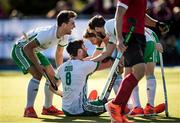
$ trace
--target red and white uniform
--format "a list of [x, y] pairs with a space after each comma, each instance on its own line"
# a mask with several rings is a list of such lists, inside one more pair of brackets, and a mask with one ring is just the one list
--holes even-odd
[[129, 18], [132, 18], [136, 20], [136, 22], [135, 31], [133, 32], [137, 33], [144, 34], [144, 28], [145, 22], [144, 17], [145, 19], [145, 14], [147, 2], [147, 0], [119, 0], [117, 6], [119, 6], [123, 7], [128, 10], [127, 11], [123, 17], [123, 28], [122, 32], [126, 32], [125, 33], [129, 32], [129, 29], [131, 25], [128, 21]]

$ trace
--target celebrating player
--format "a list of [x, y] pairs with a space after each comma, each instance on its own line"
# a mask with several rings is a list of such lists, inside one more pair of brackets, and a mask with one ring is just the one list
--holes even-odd
[[[57, 46], [55, 57], [56, 57], [56, 65], [58, 66], [63, 63], [63, 47], [68, 44], [67, 36], [65, 35], [70, 35], [72, 30], [75, 26], [75, 22], [74, 21], [77, 15], [75, 12], [71, 11], [61, 11], [57, 16], [57, 24], [51, 26], [39, 28], [33, 30], [27, 33], [27, 35], [21, 37], [14, 46], [12, 52], [12, 58], [23, 72], [24, 74], [29, 73], [33, 76], [29, 82], [29, 83], [27, 91], [27, 103], [24, 114], [24, 117], [29, 117], [36, 118], [38, 117], [34, 109], [34, 103], [38, 90], [40, 81], [45, 71], [51, 80], [55, 79], [54, 78], [54, 74], [55, 76], [54, 70], [47, 57], [44, 56], [41, 52], [41, 51], [45, 50], [54, 46]], [[42, 112], [43, 115], [58, 115], [63, 114], [63, 112], [54, 107], [52, 104], [53, 93], [49, 90], [49, 81], [46, 81], [45, 88], [44, 86], [45, 97], [45, 101]]]
[[[98, 36], [96, 32], [90, 29], [88, 29], [84, 32], [86, 33], [82, 36], [86, 39], [89, 40], [92, 44], [96, 46], [96, 50], [94, 51], [92, 56], [87, 58], [90, 59], [91, 59], [99, 55], [105, 50], [106, 50], [107, 44], [108, 46], [109, 40], [110, 38], [106, 35], [104, 39], [103, 39], [99, 36]], [[116, 94], [120, 85], [121, 79], [122, 81], [122, 77], [121, 75], [123, 72], [123, 63], [122, 63], [120, 64], [119, 64], [117, 72], [118, 72], [118, 75], [114, 83], [113, 88], [113, 89], [115, 93]], [[114, 60], [117, 54], [117, 50], [113, 50], [115, 51], [112, 54], [112, 58], [114, 58]], [[113, 45], [111, 42], [110, 45]]]

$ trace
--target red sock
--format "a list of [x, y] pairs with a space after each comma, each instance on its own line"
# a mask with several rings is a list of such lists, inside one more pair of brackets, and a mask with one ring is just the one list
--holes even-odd
[[134, 88], [138, 83], [137, 79], [136, 79], [132, 73], [130, 74], [128, 74], [123, 80], [121, 86], [120, 85], [116, 98], [111, 102], [113, 103], [121, 106], [121, 107], [123, 111], [125, 107]]

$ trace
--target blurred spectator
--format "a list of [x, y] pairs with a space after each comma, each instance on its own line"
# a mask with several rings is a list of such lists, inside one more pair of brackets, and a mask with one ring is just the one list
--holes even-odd
[[167, 21], [171, 19], [172, 18], [172, 14], [171, 9], [170, 9], [165, 1], [166, 0], [158, 0], [153, 3], [154, 5], [154, 7], [152, 11], [154, 13], [152, 13], [154, 18], [161, 21]]
[[115, 2], [118, 0], [92, 0], [94, 1], [90, 0], [86, 6], [85, 6], [83, 10], [82, 8], [81, 14], [86, 14], [90, 15], [95, 14], [99, 14], [103, 15], [114, 14], [115, 12]]
[[17, 10], [18, 9], [13, 9], [10, 14], [9, 17], [12, 18], [22, 18], [23, 17], [23, 13]]
[[70, 2], [66, 1], [59, 0], [56, 4], [55, 8], [54, 8], [47, 13], [46, 17], [49, 18], [55, 18], [60, 11], [65, 10], [71, 10], [72, 8], [72, 4]]
[[0, 18], [8, 18], [8, 17], [11, 7], [9, 4], [8, 0], [0, 0]]

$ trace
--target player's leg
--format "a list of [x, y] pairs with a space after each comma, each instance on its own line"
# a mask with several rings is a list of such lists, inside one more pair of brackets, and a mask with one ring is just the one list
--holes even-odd
[[147, 88], [147, 97], [148, 101], [146, 107], [144, 109], [144, 113], [147, 114], [160, 113], [164, 111], [165, 109], [165, 107], [163, 103], [158, 105], [154, 107], [154, 103], [156, 90], [156, 79], [154, 73], [154, 71], [156, 63], [157, 62], [159, 61], [159, 56], [157, 50], [155, 49], [154, 42], [152, 41], [150, 41], [146, 43], [145, 55], [144, 59], [146, 64], [146, 72]]
[[[143, 107], [142, 109], [139, 97], [139, 89], [138, 84], [133, 90], [130, 98], [132, 100], [133, 106], [132, 108], [131, 106], [132, 109], [130, 113], [130, 115], [140, 115], [144, 113], [143, 111]], [[128, 74], [132, 73], [132, 69], [128, 67], [125, 68], [125, 72], [124, 76], [128, 75]], [[130, 99], [129, 101], [130, 104]]]
[[117, 94], [118, 90], [122, 80], [122, 76], [119, 74], [118, 74], [113, 86], [114, 93]]
[[23, 52], [22, 47], [18, 46], [19, 45], [14, 45], [14, 47], [12, 51], [12, 57], [14, 61], [15, 61], [18, 66], [23, 72], [25, 74], [29, 72], [33, 77], [32, 78], [29, 82], [27, 93], [27, 103], [24, 115], [26, 117], [37, 117], [37, 115], [33, 107], [34, 107], [34, 102], [38, 91], [39, 85], [40, 79], [41, 81], [42, 76], [34, 66], [32, 66], [32, 63], [31, 63]]
[[34, 66], [31, 66], [28, 70], [28, 72], [32, 75], [32, 79], [29, 81], [27, 93], [27, 103], [26, 108], [24, 114], [25, 117], [36, 117], [36, 112], [32, 110], [34, 110], [34, 104], [37, 94], [39, 88], [39, 84], [42, 77], [42, 76]]
[[[53, 100], [53, 96], [54, 94], [49, 88], [50, 82], [47, 80], [46, 80], [44, 88], [45, 98], [44, 105], [42, 110], [42, 114], [45, 115], [59, 115], [63, 114], [63, 112], [59, 110], [55, 107], [52, 104]], [[45, 66], [46, 73], [49, 75], [49, 78], [54, 79], [55, 74], [54, 69], [51, 64], [49, 60], [41, 53], [37, 53], [37, 55], [42, 65]]]
[[148, 62], [147, 64], [146, 62], [146, 73], [147, 89], [147, 104], [145, 108], [144, 109], [144, 113], [147, 114], [153, 114], [154, 112], [154, 102], [156, 90], [156, 79], [154, 74], [154, 70], [156, 63], [152, 62]]
[[148, 101], [146, 107], [144, 109], [144, 113], [147, 114], [153, 114], [154, 112], [154, 100], [155, 96], [156, 84], [156, 80], [154, 74], [154, 70], [156, 63], [156, 56], [157, 51], [155, 49], [155, 45], [154, 47], [155, 43], [152, 41], [148, 41], [146, 44], [146, 46], [144, 56], [144, 60], [146, 64], [146, 70], [145, 70], [147, 85], [147, 99]]
[[[125, 61], [125, 67], [132, 67], [132, 73], [127, 75], [123, 80], [117, 95], [115, 99], [111, 102], [109, 102], [105, 105], [107, 110], [109, 114], [112, 118], [113, 119], [119, 122], [125, 121], [124, 122], [128, 121], [124, 118], [124, 110], [126, 106], [130, 96], [135, 86], [137, 86], [138, 82], [144, 75], [145, 69], [144, 58], [143, 53], [144, 55], [145, 41], [145, 37], [136, 35], [136, 37], [133, 36], [132, 38], [133, 40], [129, 42], [128, 47], [124, 53]], [[140, 42], [142, 43], [139, 43]]]

